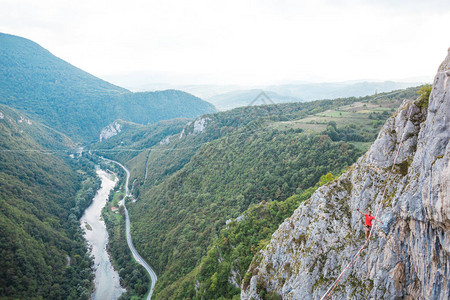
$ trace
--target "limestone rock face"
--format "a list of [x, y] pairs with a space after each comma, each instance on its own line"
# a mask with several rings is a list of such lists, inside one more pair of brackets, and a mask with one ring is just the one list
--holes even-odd
[[[320, 299], [365, 241], [363, 217], [356, 209], [375, 212], [380, 203], [378, 218], [383, 224], [377, 222], [370, 242], [355, 265], [345, 273], [329, 299], [450, 299], [450, 168], [449, 164], [450, 148], [450, 53], [438, 69], [427, 107], [418, 101], [405, 101], [394, 116], [387, 121], [375, 142], [367, 153], [362, 157], [338, 179], [319, 189], [286, 220], [273, 235], [270, 243], [254, 259], [242, 284], [241, 299], [260, 299], [271, 293], [280, 295], [284, 299]], [[391, 179], [386, 180], [403, 136], [403, 142]]]
[[99, 136], [99, 140], [100, 142], [107, 139], [111, 138], [111, 137], [116, 135], [121, 132], [121, 130], [122, 124], [117, 121], [114, 121], [114, 122], [102, 129], [102, 130]]

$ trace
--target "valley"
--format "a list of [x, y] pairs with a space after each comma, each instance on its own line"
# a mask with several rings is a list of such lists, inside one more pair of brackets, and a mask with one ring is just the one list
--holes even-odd
[[[351, 270], [336, 293], [338, 298], [374, 298], [437, 299], [449, 296], [448, 277], [448, 198], [445, 193], [448, 186], [448, 98], [449, 55], [442, 63], [433, 84], [406, 88], [373, 95], [299, 102], [276, 93], [263, 94], [276, 96], [279, 103], [258, 102], [246, 92], [234, 94], [233, 110], [219, 111], [211, 104], [191, 94], [176, 90], [134, 93], [104, 81], [65, 62], [30, 40], [0, 33], [0, 270], [0, 299], [293, 299], [320, 298], [339, 274], [341, 260], [347, 261], [364, 237], [356, 209], [374, 209], [372, 198], [382, 204], [383, 224], [377, 227], [376, 240], [370, 242], [366, 262]], [[393, 154], [404, 141], [405, 147], [398, 150], [399, 163], [392, 161]], [[393, 170], [392, 181], [387, 182], [388, 170]], [[430, 260], [422, 260], [420, 252], [425, 251]], [[388, 192], [386, 197], [380, 191], [384, 185]], [[411, 117], [406, 117], [406, 109], [412, 111]]]

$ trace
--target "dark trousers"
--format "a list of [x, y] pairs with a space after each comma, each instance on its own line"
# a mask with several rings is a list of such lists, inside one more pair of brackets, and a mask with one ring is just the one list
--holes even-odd
[[369, 237], [372, 226], [368, 225], [365, 225], [366, 239], [370, 238]]

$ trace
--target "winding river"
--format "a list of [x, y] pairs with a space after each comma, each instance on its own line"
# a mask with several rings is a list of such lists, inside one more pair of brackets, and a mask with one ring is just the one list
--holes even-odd
[[105, 224], [101, 216], [101, 212], [107, 201], [110, 192], [117, 183], [117, 178], [98, 168], [97, 173], [101, 180], [101, 187], [97, 192], [92, 203], [85, 211], [80, 220], [81, 226], [85, 233], [85, 237], [91, 248], [90, 254], [94, 256], [95, 280], [94, 278], [95, 288], [93, 293], [90, 299], [97, 300], [111, 299], [113, 300], [118, 299], [126, 290], [120, 286], [119, 276], [118, 272], [114, 270], [110, 260], [110, 257], [106, 250], [106, 246], [108, 242], [108, 235]]

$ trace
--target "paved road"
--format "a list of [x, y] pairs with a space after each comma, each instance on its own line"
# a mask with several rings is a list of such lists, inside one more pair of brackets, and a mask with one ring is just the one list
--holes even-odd
[[124, 169], [127, 175], [126, 177], [125, 190], [125, 196], [119, 203], [124, 206], [124, 208], [126, 219], [126, 233], [127, 243], [136, 261], [144, 267], [150, 276], [151, 280], [151, 286], [150, 291], [147, 297], [147, 300], [150, 300], [157, 280], [157, 276], [153, 269], [149, 266], [147, 262], [141, 257], [135, 248], [132, 242], [130, 231], [130, 221], [128, 211], [125, 204], [125, 197], [129, 196], [130, 196], [128, 185], [129, 185], [130, 172], [126, 167], [119, 162], [103, 158], [103, 159], [114, 163], [118, 165]]

